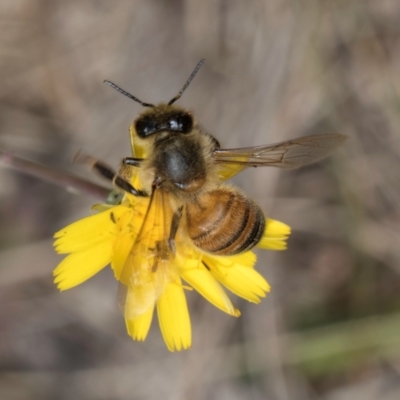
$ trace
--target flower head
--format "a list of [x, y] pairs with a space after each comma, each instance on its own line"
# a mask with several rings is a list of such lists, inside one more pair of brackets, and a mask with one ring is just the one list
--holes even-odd
[[[222, 287], [224, 286], [235, 294], [253, 303], [258, 303], [270, 290], [269, 284], [254, 268], [257, 256], [251, 251], [232, 256], [217, 256], [205, 253], [194, 247], [189, 239], [178, 233], [176, 240], [176, 251], [172, 258], [160, 261], [155, 268], [155, 258], [148, 251], [132, 253], [132, 248], [139, 236], [149, 203], [149, 199], [127, 196], [122, 204], [114, 206], [103, 205], [100, 212], [80, 220], [64, 228], [55, 234], [55, 250], [61, 254], [68, 254], [54, 271], [55, 282], [60, 290], [67, 290], [82, 283], [110, 264], [116, 279], [122, 283], [121, 287], [126, 289], [123, 299], [125, 306], [125, 317], [128, 333], [134, 340], [145, 340], [149, 329], [156, 306], [161, 331], [169, 351], [187, 349], [191, 344], [191, 328], [188, 309], [184, 292], [188, 285], [196, 290], [216, 307], [233, 316], [239, 316], [240, 312], [234, 306]], [[290, 227], [280, 222], [268, 219], [263, 237], [258, 247], [274, 250], [282, 250], [286, 248], [286, 240], [290, 232]], [[127, 263], [128, 257], [132, 260]]]
[[[116, 278], [120, 283], [120, 299], [128, 333], [135, 340], [144, 341], [148, 333], [155, 309], [157, 309], [160, 328], [168, 349], [172, 351], [186, 349], [191, 346], [191, 324], [184, 290], [195, 289], [213, 305], [232, 316], [239, 316], [240, 312], [235, 308], [223, 287], [227, 288], [236, 295], [254, 303], [259, 303], [270, 290], [269, 284], [254, 268], [257, 256], [251, 251], [231, 256], [217, 256], [203, 251], [196, 247], [185, 233], [185, 229], [178, 229], [172, 246], [167, 239], [174, 212], [166, 192], [157, 189], [150, 198], [138, 197], [126, 194], [120, 204], [111, 206], [105, 204], [94, 206], [95, 214], [80, 220], [62, 229], [54, 235], [56, 251], [61, 254], [68, 254], [54, 270], [55, 282], [60, 291], [69, 289], [82, 283], [110, 264]], [[267, 219], [264, 233], [257, 247], [273, 250], [284, 250], [290, 230], [288, 226], [275, 220]], [[221, 180], [230, 177], [239, 171], [231, 168], [220, 172]], [[135, 173], [131, 178], [132, 185], [141, 186]], [[135, 149], [140, 153], [142, 149]]]

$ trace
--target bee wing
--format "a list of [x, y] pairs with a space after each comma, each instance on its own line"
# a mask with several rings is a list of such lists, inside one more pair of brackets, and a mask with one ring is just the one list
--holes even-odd
[[229, 149], [218, 149], [213, 152], [214, 159], [217, 164], [224, 164], [224, 168], [228, 168], [226, 175], [232, 176], [244, 168], [250, 166], [254, 167], [261, 166], [272, 166], [289, 169], [298, 167], [316, 162], [328, 156], [329, 154], [346, 140], [346, 136], [339, 134], [326, 134], [320, 135], [307, 136], [274, 144], [251, 147], [247, 148]]
[[149, 205], [140, 230], [138, 235], [129, 253], [121, 273], [120, 280], [118, 299], [120, 307], [126, 319], [132, 319], [144, 313], [151, 307], [153, 307], [156, 301], [163, 291], [170, 280], [173, 272], [173, 262], [174, 255], [168, 240], [173, 213], [168, 200], [168, 194], [161, 189], [154, 188], [151, 196]]

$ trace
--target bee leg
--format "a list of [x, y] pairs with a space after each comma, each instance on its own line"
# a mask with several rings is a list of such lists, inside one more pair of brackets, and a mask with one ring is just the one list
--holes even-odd
[[136, 167], [140, 167], [141, 164], [144, 159], [143, 158], [125, 157], [122, 161], [123, 166], [124, 165], [127, 165]]
[[125, 180], [120, 176], [110, 167], [106, 164], [100, 161], [89, 155], [82, 153], [78, 152], [73, 158], [73, 162], [76, 162], [89, 165], [91, 169], [102, 177], [108, 180], [113, 182], [117, 187], [135, 196], [146, 197], [149, 195], [145, 192], [140, 190], [135, 189], [130, 183]]
[[93, 171], [102, 177], [108, 180], [112, 181], [116, 175], [116, 172], [110, 167], [106, 164], [100, 161], [89, 155], [79, 152], [74, 156], [72, 161], [75, 163], [85, 164], [89, 166]]
[[175, 253], [175, 236], [176, 236], [179, 225], [182, 215], [183, 206], [182, 206], [174, 213], [171, 224], [171, 228], [168, 240], [168, 244], [172, 252]]
[[140, 190], [136, 189], [128, 182], [118, 175], [117, 174], [113, 180], [113, 183], [119, 188], [135, 196], [144, 197], [148, 197], [148, 196], [147, 192]]

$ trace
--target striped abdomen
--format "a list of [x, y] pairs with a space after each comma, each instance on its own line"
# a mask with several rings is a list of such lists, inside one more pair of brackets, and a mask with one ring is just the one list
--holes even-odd
[[207, 252], [219, 255], [232, 255], [244, 252], [251, 249], [260, 241], [265, 228], [265, 218], [260, 208], [252, 201], [247, 198], [241, 193], [230, 188], [221, 188], [199, 195], [195, 202], [191, 202], [186, 205], [186, 214], [187, 228], [189, 236], [196, 246]]

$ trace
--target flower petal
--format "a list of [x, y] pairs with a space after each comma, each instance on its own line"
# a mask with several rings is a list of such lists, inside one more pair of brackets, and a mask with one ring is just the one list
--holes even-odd
[[233, 305], [231, 301], [223, 289], [200, 260], [192, 260], [190, 261], [186, 261], [185, 266], [180, 272], [182, 278], [188, 283], [212, 304], [216, 307], [229, 314], [235, 316], [239, 316], [240, 312]]
[[210, 265], [211, 269], [211, 273], [214, 277], [231, 291], [240, 297], [254, 303], [258, 303], [261, 301], [260, 297], [265, 297], [266, 293], [270, 291], [270, 287], [266, 280], [254, 269], [238, 264], [237, 264], [230, 268], [226, 268], [213, 265]]
[[139, 143], [140, 141], [136, 132], [135, 125], [136, 124], [132, 123], [129, 128], [131, 141], [132, 151], [133, 156], [139, 158], [146, 158], [147, 155], [144, 147]]
[[115, 220], [121, 216], [128, 208], [124, 206], [117, 206], [95, 215], [84, 218], [66, 227], [55, 233], [54, 237], [56, 240], [54, 243], [54, 247], [59, 254], [71, 253], [95, 246], [100, 242], [109, 240], [115, 232]]
[[264, 238], [258, 243], [257, 247], [263, 249], [279, 251], [288, 249], [287, 248], [287, 238], [279, 239], [268, 238]]
[[210, 264], [217, 264], [218, 266], [231, 267], [237, 264], [243, 265], [250, 268], [254, 267], [255, 263], [256, 263], [257, 257], [255, 253], [251, 251], [247, 251], [247, 252], [231, 256], [218, 256], [210, 254], [204, 254], [203, 258], [207, 265]]
[[120, 280], [122, 272], [129, 254], [130, 250], [131, 250], [135, 240], [135, 238], [132, 234], [128, 232], [129, 233], [119, 234], [114, 241], [112, 257], [111, 262], [111, 266], [114, 272], [114, 275], [117, 280]]
[[127, 259], [129, 253], [132, 248], [137, 236], [141, 224], [139, 223], [135, 226], [136, 230], [133, 231], [132, 217], [133, 219], [133, 210], [130, 210], [125, 213], [116, 221], [116, 225], [117, 233], [114, 241], [112, 258], [111, 262], [111, 266], [114, 272], [115, 277], [118, 281], [120, 279], [122, 271]]
[[191, 346], [191, 324], [184, 291], [179, 281], [168, 284], [157, 302], [158, 317], [161, 331], [166, 344], [169, 350], [171, 351], [187, 349]]
[[154, 310], [154, 306], [148, 309], [145, 313], [133, 319], [126, 320], [126, 325], [128, 334], [135, 340], [144, 341], [146, 338], [151, 325]]
[[262, 238], [257, 247], [265, 249], [274, 250], [285, 250], [287, 247], [287, 239], [291, 232], [291, 230], [289, 226], [279, 221], [267, 219], [266, 223], [266, 227]]
[[139, 285], [131, 286], [126, 287], [122, 285], [120, 290], [126, 289], [124, 309], [124, 315], [127, 320], [134, 319], [148, 312], [149, 309], [154, 308], [155, 303], [160, 294], [163, 290], [163, 288], [159, 287], [158, 283], [152, 279], [149, 280]]
[[69, 255], [59, 264], [53, 272], [55, 277], [54, 281], [61, 291], [69, 289], [80, 284], [93, 276], [110, 263], [112, 250], [112, 241], [100, 243], [83, 251], [76, 252]]
[[276, 238], [290, 235], [291, 231], [291, 228], [286, 224], [282, 222], [275, 220], [271, 219], [267, 219], [266, 222], [266, 227], [264, 235], [268, 237], [274, 237]]

